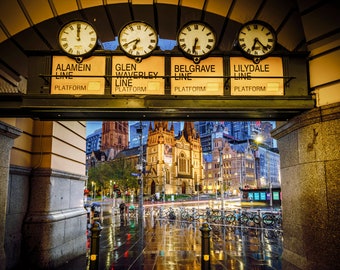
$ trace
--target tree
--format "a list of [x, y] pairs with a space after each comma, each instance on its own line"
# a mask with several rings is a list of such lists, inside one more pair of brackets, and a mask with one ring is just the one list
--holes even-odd
[[138, 187], [138, 181], [136, 177], [131, 174], [137, 170], [135, 169], [132, 161], [128, 159], [120, 158], [119, 159], [115, 159], [109, 162], [110, 166], [111, 166], [112, 176], [111, 180], [113, 180], [117, 183], [120, 188], [126, 191], [128, 189], [133, 189]]
[[111, 173], [110, 172], [110, 167], [108, 163], [104, 162], [99, 162], [101, 163], [97, 163], [96, 166], [92, 167], [88, 170], [88, 179], [89, 177], [88, 185], [92, 185], [91, 184], [93, 181], [96, 185], [97, 189], [98, 189], [102, 190], [105, 186], [105, 182], [110, 180]]
[[90, 186], [92, 181], [96, 183], [97, 186], [103, 189], [109, 185], [110, 180], [116, 183], [121, 190], [125, 191], [128, 189], [136, 189], [138, 186], [138, 181], [137, 177], [133, 176], [132, 177], [132, 173], [136, 171], [131, 160], [121, 158], [117, 159], [110, 161], [97, 163], [95, 167], [91, 167], [88, 171], [89, 184]]

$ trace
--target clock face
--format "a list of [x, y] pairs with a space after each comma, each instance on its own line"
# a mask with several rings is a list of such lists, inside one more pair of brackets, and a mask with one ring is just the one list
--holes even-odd
[[216, 37], [214, 32], [211, 27], [206, 24], [202, 22], [190, 22], [183, 26], [179, 31], [177, 35], [177, 41], [180, 49], [188, 56], [197, 57], [201, 57], [206, 56], [215, 48], [216, 42]]
[[134, 58], [139, 57], [145, 57], [150, 54], [157, 47], [158, 41], [158, 37], [157, 33], [153, 27], [148, 24], [144, 22], [139, 21], [135, 21], [129, 23], [123, 27], [120, 31], [118, 39], [119, 44], [122, 50], [129, 56]]
[[275, 32], [271, 26], [263, 22], [259, 21], [253, 21], [247, 23], [243, 25], [238, 34], [238, 42], [241, 49], [245, 54], [253, 58], [258, 57], [260, 58], [266, 56], [271, 53], [274, 49], [276, 44], [276, 36]]
[[94, 50], [96, 46], [97, 42], [97, 34], [92, 25], [84, 21], [72, 21], [63, 26], [59, 32], [58, 39], [60, 48], [69, 55], [74, 56], [82, 56], [87, 54]]

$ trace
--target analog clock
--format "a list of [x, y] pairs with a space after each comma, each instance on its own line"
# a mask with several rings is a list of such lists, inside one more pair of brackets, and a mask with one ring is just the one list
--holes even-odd
[[144, 58], [150, 55], [157, 46], [158, 42], [158, 37], [157, 33], [153, 27], [147, 23], [140, 21], [134, 21], [125, 25], [120, 31], [118, 37], [118, 41], [121, 49], [130, 57], [134, 58], [138, 63]]
[[216, 42], [216, 36], [212, 28], [207, 24], [203, 22], [197, 21], [191, 21], [183, 26], [179, 31], [177, 35], [177, 42], [180, 49], [184, 54], [186, 56], [192, 59], [196, 64], [203, 58], [207, 57], [211, 51], [215, 48]]
[[60, 29], [58, 36], [58, 42], [61, 49], [69, 56], [76, 58], [76, 60], [81, 61], [83, 57], [87, 55], [95, 49], [97, 42], [98, 37], [96, 32], [93, 26], [87, 22], [79, 20], [75, 20], [67, 23]]
[[256, 21], [251, 21], [243, 25], [240, 30], [238, 34], [238, 43], [241, 49], [247, 57], [252, 59], [256, 62], [259, 62], [261, 59], [266, 57], [274, 50], [277, 40], [276, 34], [273, 28], [268, 24], [264, 22], [254, 20]]

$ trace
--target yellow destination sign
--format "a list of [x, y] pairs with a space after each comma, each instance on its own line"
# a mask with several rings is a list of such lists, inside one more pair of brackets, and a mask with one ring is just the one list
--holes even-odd
[[105, 57], [92, 57], [85, 59], [80, 63], [77, 63], [75, 60], [65, 56], [53, 56], [52, 71], [53, 76], [51, 80], [51, 94], [68, 94], [75, 95], [98, 94], [104, 94], [105, 86]]
[[154, 56], [144, 59], [139, 63], [132, 59], [125, 56], [112, 56], [112, 94], [118, 95], [121, 94], [136, 95], [134, 94], [162, 95], [165, 93], [164, 78], [165, 67], [164, 65], [165, 61], [163, 56]]
[[261, 60], [260, 63], [256, 64], [251, 60], [241, 57], [230, 57], [230, 61], [231, 89], [231, 95], [252, 96], [259, 96], [284, 95], [283, 68], [282, 59], [279, 57], [271, 57]]
[[223, 95], [223, 58], [219, 57], [211, 57], [200, 61], [200, 63], [196, 64], [191, 60], [181, 57], [172, 57], [171, 60], [171, 95]]

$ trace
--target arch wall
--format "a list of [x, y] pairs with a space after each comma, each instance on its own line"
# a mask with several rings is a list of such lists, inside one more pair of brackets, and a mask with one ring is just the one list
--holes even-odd
[[[55, 38], [56, 30], [65, 22], [76, 17], [89, 20], [98, 27], [103, 42], [114, 39], [120, 27], [129, 20], [136, 19], [151, 21], [157, 28], [162, 38], [175, 39], [176, 31], [184, 22], [194, 19], [202, 19], [210, 23], [219, 32], [219, 49], [227, 51], [234, 50], [232, 37], [241, 24], [252, 19], [261, 19], [272, 24], [277, 31], [280, 46], [289, 52], [308, 52], [308, 73], [310, 94], [315, 98], [315, 108], [289, 119], [273, 132], [273, 137], [277, 139], [281, 156], [281, 166], [283, 201], [283, 218], [285, 234], [283, 261], [283, 269], [332, 269], [339, 268], [337, 257], [339, 230], [336, 226], [339, 220], [336, 207], [339, 203], [338, 191], [340, 155], [337, 145], [339, 140], [340, 96], [340, 21], [338, 17], [340, 9], [338, 1], [293, 1], [251, 1], [193, 0], [125, 1], [121, 0], [89, 1], [85, 0], [63, 1], [52, 1], [7, 0], [0, 3], [0, 91], [3, 105], [5, 94], [27, 93], [27, 80], [30, 72], [28, 54], [58, 50]], [[20, 118], [10, 117], [1, 110], [0, 138], [2, 155], [1, 178], [0, 211], [7, 215], [1, 215], [0, 224], [0, 265], [9, 269], [16, 267], [22, 259], [38, 268], [56, 267], [61, 262], [74, 258], [85, 251], [85, 236], [81, 230], [86, 227], [86, 217], [82, 209], [82, 193], [85, 180], [85, 123], [80, 121], [42, 121], [26, 117]]]

